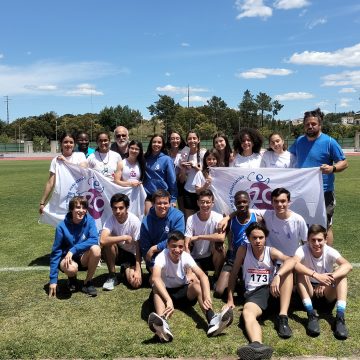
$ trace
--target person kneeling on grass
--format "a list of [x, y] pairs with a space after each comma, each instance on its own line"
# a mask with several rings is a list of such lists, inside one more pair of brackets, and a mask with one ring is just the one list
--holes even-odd
[[92, 279], [101, 256], [101, 250], [98, 244], [98, 232], [94, 220], [87, 212], [88, 206], [88, 202], [86, 198], [81, 196], [76, 196], [69, 201], [69, 211], [64, 220], [56, 226], [55, 238], [50, 257], [50, 274], [49, 297], [56, 297], [56, 293], [58, 276], [58, 268], [68, 276], [68, 287], [71, 292], [77, 291], [78, 287], [76, 276], [79, 268], [87, 268], [87, 274], [83, 285], [81, 291], [90, 296], [96, 296], [97, 292], [92, 282]]
[[[318, 336], [320, 332], [318, 317], [314, 309], [314, 307], [320, 310], [331, 312], [336, 303], [336, 316], [334, 330], [334, 335], [337, 339], [344, 340], [348, 337], [348, 331], [345, 324], [344, 314], [346, 309], [347, 289], [347, 274], [352, 270], [352, 266], [346, 259], [342, 257], [338, 251], [326, 244], [327, 232], [325, 228], [320, 225], [311, 225], [308, 231], [308, 240], [306, 244], [298, 248], [295, 254], [294, 260], [296, 261], [295, 270], [298, 274], [298, 290], [308, 316], [308, 321], [306, 329], [309, 336]], [[335, 264], [339, 266], [334, 270]]]
[[[233, 295], [240, 267], [242, 267], [243, 278], [245, 287], [245, 303], [242, 314], [244, 320], [246, 332], [250, 342], [249, 344], [239, 348], [238, 353], [240, 359], [270, 359], [273, 351], [272, 347], [262, 344], [262, 334], [261, 327], [257, 319], [269, 306], [270, 295], [274, 298], [280, 298], [280, 314], [277, 320], [277, 328], [279, 335], [284, 338], [292, 337], [292, 333], [288, 323], [287, 313], [293, 286], [293, 282], [292, 271], [294, 267], [294, 261], [275, 248], [271, 247], [265, 246], [266, 237], [269, 233], [266, 227], [259, 223], [255, 222], [250, 224], [246, 231], [247, 237], [250, 243], [243, 245], [238, 248], [233, 266], [230, 274], [228, 290], [228, 301], [226, 306], [230, 308], [234, 308]], [[279, 260], [285, 263], [276, 271], [275, 263]]]
[[[172, 340], [173, 336], [168, 325], [167, 321], [174, 312], [174, 307], [178, 307], [182, 308], [195, 305], [197, 300], [205, 315], [208, 323], [207, 336], [215, 336], [221, 333], [225, 328], [231, 324], [233, 317], [233, 313], [231, 308], [225, 308], [221, 313], [215, 314], [213, 310], [208, 277], [200, 268], [190, 254], [184, 251], [185, 245], [185, 238], [183, 233], [179, 231], [174, 231], [169, 234], [167, 242], [167, 248], [162, 251], [156, 258], [152, 273], [153, 281], [153, 298], [155, 309], [156, 310], [149, 315], [148, 324], [151, 330], [159, 337], [161, 341], [167, 342]], [[186, 274], [190, 268], [196, 276], [190, 283], [188, 280]]]
[[129, 197], [124, 194], [118, 193], [111, 196], [110, 204], [113, 214], [106, 220], [101, 233], [100, 239], [100, 243], [103, 248], [109, 272], [108, 278], [103, 285], [103, 290], [111, 291], [118, 283], [118, 279], [116, 275], [115, 268], [116, 264], [121, 266], [122, 271], [124, 271], [127, 283], [133, 288], [136, 289], [140, 287], [142, 283], [141, 262], [141, 258], [139, 242], [140, 227], [141, 223], [137, 216], [128, 211], [130, 203]]

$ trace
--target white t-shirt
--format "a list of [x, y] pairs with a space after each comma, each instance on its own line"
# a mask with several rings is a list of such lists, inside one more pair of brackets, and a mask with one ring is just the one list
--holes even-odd
[[234, 159], [234, 160], [230, 165], [230, 166], [235, 167], [237, 167], [249, 169], [256, 168], [260, 168], [261, 160], [262, 157], [261, 154], [255, 153], [251, 154], [253, 155], [247, 156], [243, 156], [237, 153]]
[[187, 169], [186, 170], [187, 179], [186, 180], [185, 187], [184, 185], [185, 190], [191, 193], [196, 193], [196, 190], [194, 184], [193, 186], [193, 181], [196, 174], [201, 171], [203, 160], [204, 155], [206, 151], [207, 150], [201, 149], [200, 148], [199, 155], [199, 157], [197, 153], [193, 154], [190, 154], [190, 152], [189, 147], [185, 147], [181, 152], [181, 158], [180, 162], [187, 161], [191, 162], [195, 165], [200, 164], [200, 170], [197, 170], [193, 168]]
[[284, 151], [282, 154], [278, 154], [273, 151], [268, 150], [263, 153], [261, 163], [261, 167], [268, 168], [294, 168], [295, 166], [296, 159], [294, 155], [288, 151]]
[[307, 234], [308, 230], [306, 222], [302, 216], [292, 211], [290, 217], [284, 220], [277, 217], [274, 210], [255, 210], [255, 214], [263, 217], [267, 228], [269, 230], [269, 234], [267, 238], [267, 245], [275, 248], [279, 250], [287, 256], [294, 256], [296, 250], [301, 243], [307, 241]]
[[[73, 164], [79, 165], [81, 164], [79, 163], [86, 162], [86, 158], [84, 153], [80, 152], [73, 152], [71, 156], [65, 158], [67, 161]], [[64, 162], [62, 160], [58, 160], [58, 156], [57, 156], [53, 158], [51, 162], [49, 171], [54, 174], [56, 173], [56, 165]]]
[[106, 153], [100, 153], [96, 150], [94, 154], [90, 154], [87, 160], [90, 168], [102, 174], [106, 177], [112, 180], [114, 179], [114, 174], [117, 169], [118, 162], [122, 160], [121, 156], [117, 153], [111, 150]]
[[126, 158], [122, 160], [123, 167], [122, 172], [122, 180], [127, 181], [131, 181], [140, 180], [140, 169], [139, 164], [137, 161], [135, 164], [131, 164], [128, 160], [127, 158]]
[[159, 266], [161, 269], [161, 277], [167, 289], [168, 288], [173, 288], [180, 287], [189, 283], [186, 274], [187, 269], [192, 268], [196, 266], [195, 260], [189, 254], [184, 251], [181, 255], [179, 262], [177, 263], [172, 262], [169, 256], [169, 251], [166, 247], [155, 259], [155, 266]]
[[[190, 237], [198, 235], [206, 235], [213, 234], [217, 232], [217, 226], [219, 222], [223, 219], [222, 215], [212, 210], [209, 219], [205, 221], [201, 221], [197, 213], [193, 214], [187, 219], [186, 226], [185, 236]], [[193, 246], [191, 254], [194, 259], [199, 259], [209, 257], [211, 254], [211, 242], [208, 240], [197, 240], [192, 242]]]
[[[337, 259], [341, 257], [339, 252], [333, 248], [325, 244], [323, 248], [323, 254], [319, 258], [315, 258], [311, 253], [310, 246], [307, 244], [301, 246], [296, 250], [295, 254], [300, 260], [302, 264], [316, 272], [321, 274], [326, 273], [332, 273], [335, 262], [336, 263]], [[311, 279], [311, 282], [318, 283], [318, 281], [314, 279]]]
[[102, 229], [108, 229], [112, 236], [116, 236], [127, 235], [131, 236], [133, 240], [131, 243], [126, 242], [122, 242], [118, 244], [122, 249], [135, 255], [136, 253], [136, 242], [139, 239], [141, 223], [137, 216], [129, 212], [128, 213], [128, 218], [123, 224], [119, 223], [114, 215], [111, 215], [105, 222]]

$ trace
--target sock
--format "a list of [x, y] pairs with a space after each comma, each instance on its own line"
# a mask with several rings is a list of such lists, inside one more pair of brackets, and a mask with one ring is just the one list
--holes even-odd
[[206, 318], [208, 323], [210, 323], [211, 320], [214, 316], [215, 315], [213, 310], [211, 309], [210, 309], [206, 311]]
[[310, 298], [306, 298], [302, 300], [304, 306], [306, 311], [308, 312], [306, 313], [309, 313], [313, 311], [313, 306], [312, 302]]
[[336, 316], [340, 317], [344, 317], [344, 315], [346, 307], [346, 301], [342, 300], [338, 300], [336, 304]]

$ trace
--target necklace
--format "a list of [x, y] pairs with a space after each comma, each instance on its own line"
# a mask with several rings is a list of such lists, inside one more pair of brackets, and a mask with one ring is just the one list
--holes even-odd
[[[108, 173], [108, 167], [106, 166], [109, 162], [110, 158], [109, 153], [108, 151], [106, 156], [105, 154], [104, 160], [101, 156], [101, 154], [99, 150], [98, 152], [100, 159], [104, 166], [103, 173], [106, 174]], [[107, 162], [105, 162], [106, 158], [107, 155]]]

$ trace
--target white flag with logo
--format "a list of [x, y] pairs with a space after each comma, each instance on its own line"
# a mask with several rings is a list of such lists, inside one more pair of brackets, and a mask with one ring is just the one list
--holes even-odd
[[271, 202], [271, 193], [275, 188], [283, 187], [290, 191], [291, 197], [290, 209], [301, 215], [302, 215], [308, 225], [319, 224], [326, 227], [326, 212], [323, 189], [322, 174], [319, 168], [293, 169], [285, 168], [271, 168], [245, 169], [233, 167], [228, 168], [218, 167], [209, 168], [212, 179], [212, 184], [211, 189], [214, 193], [215, 199], [215, 207], [218, 212], [228, 214], [235, 210], [234, 201], [234, 196], [237, 191], [242, 190], [247, 191], [251, 199], [251, 203], [250, 207], [254, 209], [272, 209]]
[[85, 196], [88, 200], [89, 206], [88, 210], [90, 214], [95, 220], [98, 230], [101, 230], [103, 224], [112, 213], [110, 202], [111, 197], [116, 193], [121, 193], [125, 194], [129, 197], [130, 201], [129, 211], [133, 213], [142, 219], [144, 212], [144, 206], [146, 195], [145, 191], [142, 185], [135, 187], [122, 187], [110, 181], [100, 173], [88, 168], [84, 168], [68, 163], [57, 163], [56, 168], [56, 181], [53, 193], [49, 201], [45, 207], [43, 213], [40, 217], [39, 221], [56, 227], [59, 222], [63, 220], [68, 211], [68, 206], [69, 202], [73, 197], [78, 195]]

